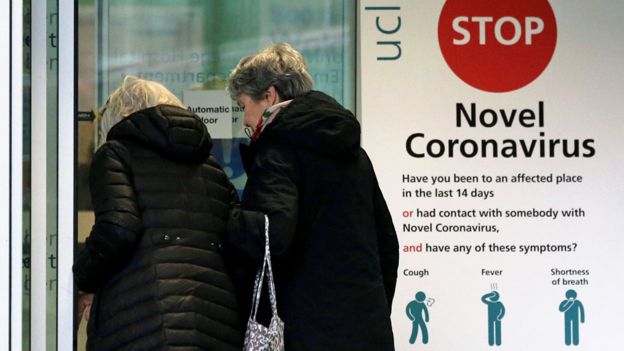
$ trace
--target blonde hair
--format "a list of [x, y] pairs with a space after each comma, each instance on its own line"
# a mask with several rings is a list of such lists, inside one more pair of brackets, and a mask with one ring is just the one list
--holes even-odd
[[183, 108], [187, 108], [179, 99], [164, 86], [157, 82], [143, 79], [130, 75], [126, 75], [121, 84], [109, 97], [106, 103], [100, 110], [99, 117], [96, 122], [96, 149], [100, 147], [106, 141], [106, 137], [111, 128], [124, 118], [137, 111], [163, 104], [172, 105]]
[[228, 91], [233, 100], [243, 93], [256, 100], [261, 99], [264, 93], [270, 86], [274, 86], [283, 100], [289, 100], [303, 95], [313, 89], [313, 80], [306, 66], [303, 56], [288, 43], [280, 43], [266, 48], [258, 53], [241, 59], [228, 78]]

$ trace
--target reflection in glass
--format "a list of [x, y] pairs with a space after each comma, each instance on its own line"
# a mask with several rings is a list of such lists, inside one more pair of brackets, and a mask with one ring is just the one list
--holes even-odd
[[31, 49], [30, 45], [31, 41], [31, 0], [25, 0], [23, 4], [23, 33], [24, 37], [23, 54], [23, 146], [23, 225], [23, 272], [22, 321], [22, 350], [26, 351], [30, 351], [30, 307], [31, 285], [31, 188], [31, 127]]
[[[88, 112], [101, 107], [112, 90], [119, 85], [126, 74], [161, 82], [182, 100], [184, 90], [224, 90], [225, 78], [242, 57], [249, 55], [272, 43], [287, 41], [303, 54], [315, 81], [315, 89], [328, 93], [352, 111], [355, 106], [355, 0], [320, 0], [316, 1], [262, 0], [79, 0], [78, 12], [78, 110]], [[83, 242], [93, 223], [87, 178], [88, 170], [94, 150], [94, 122], [88, 119], [78, 122], [78, 169], [77, 173], [78, 241]], [[232, 139], [214, 139], [213, 155], [220, 161], [236, 188], [242, 190], [246, 180], [238, 150], [239, 143], [248, 141], [242, 125], [242, 111], [232, 106]], [[79, 349], [84, 347], [84, 322], [78, 334]]]

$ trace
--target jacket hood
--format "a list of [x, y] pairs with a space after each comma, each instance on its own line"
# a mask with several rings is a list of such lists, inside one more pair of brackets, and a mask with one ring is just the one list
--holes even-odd
[[360, 124], [352, 113], [343, 107], [336, 100], [321, 92], [313, 91], [303, 96], [296, 98], [287, 106], [277, 114], [274, 120], [266, 126], [256, 142], [260, 143], [270, 140], [287, 144], [292, 144], [312, 149], [318, 152], [334, 158], [344, 159], [354, 157], [358, 154], [360, 146]]
[[128, 116], [111, 128], [107, 136], [107, 140], [131, 141], [142, 144], [156, 151], [166, 158], [188, 163], [194, 163], [203, 161], [209, 156], [212, 145], [212, 140], [204, 124], [194, 113], [180, 107], [167, 105], [160, 105], [138, 111]]

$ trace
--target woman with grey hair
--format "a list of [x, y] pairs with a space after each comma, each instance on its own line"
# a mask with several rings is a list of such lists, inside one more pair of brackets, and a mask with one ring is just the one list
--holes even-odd
[[88, 350], [240, 350], [242, 343], [235, 290], [224, 258], [225, 236], [230, 204], [235, 198], [235, 191], [219, 164], [210, 154], [212, 141], [204, 124], [161, 84], [129, 76], [110, 96], [98, 122], [100, 142], [92, 163], [89, 177], [95, 223], [74, 265], [74, 277], [80, 291], [78, 313], [88, 312]]
[[[326, 94], [312, 90], [312, 80], [301, 54], [287, 44], [281, 43], [267, 48], [254, 55], [242, 59], [229, 76], [228, 89], [232, 97], [244, 111], [244, 124], [253, 130], [250, 145], [240, 145], [243, 161], [248, 177], [240, 207], [233, 207], [228, 227], [230, 243], [249, 259], [249, 271], [254, 272], [264, 255], [264, 213], [269, 216], [270, 245], [274, 269], [278, 311], [285, 325], [285, 349], [289, 351], [306, 350], [343, 350], [376, 351], [395, 350], [390, 315], [398, 268], [398, 241], [392, 220], [369, 158], [360, 146], [360, 126], [354, 115]], [[252, 278], [241, 284], [243, 294], [240, 303], [246, 303], [244, 310], [248, 312]]]

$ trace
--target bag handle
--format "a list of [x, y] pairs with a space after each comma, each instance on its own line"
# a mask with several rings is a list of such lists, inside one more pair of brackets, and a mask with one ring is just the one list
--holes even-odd
[[265, 250], [262, 268], [259, 271], [256, 276], [254, 287], [254, 293], [252, 301], [253, 312], [251, 318], [256, 321], [257, 313], [262, 289], [265, 273], [268, 279], [269, 295], [273, 317], [278, 316], [277, 309], [275, 287], [270, 255], [269, 236], [269, 219], [267, 215], [264, 215], [265, 221]]

